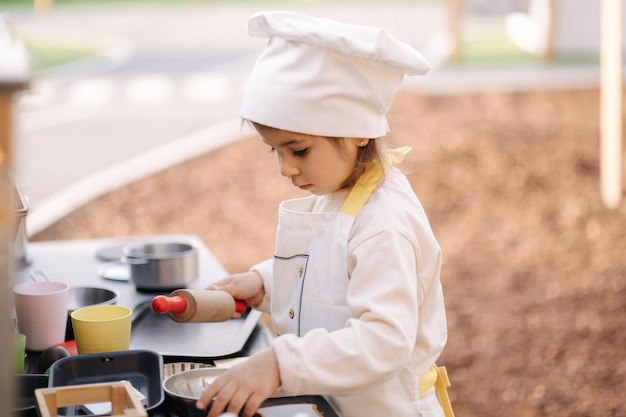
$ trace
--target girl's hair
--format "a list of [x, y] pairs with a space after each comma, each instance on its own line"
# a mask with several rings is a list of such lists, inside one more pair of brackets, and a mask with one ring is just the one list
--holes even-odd
[[[368, 170], [372, 167], [377, 166], [383, 167], [384, 163], [384, 152], [385, 148], [382, 137], [376, 139], [369, 139], [366, 145], [357, 149], [357, 154], [354, 168], [351, 173], [342, 184], [340, 189], [349, 189], [354, 186], [359, 178]], [[339, 137], [320, 137], [328, 140], [341, 150], [345, 138]], [[243, 119], [242, 124], [247, 124], [258, 132], [260, 128], [270, 128], [249, 120]]]
[[[370, 139], [366, 145], [357, 149], [357, 155], [354, 168], [352, 172], [340, 187], [342, 189], [347, 189], [352, 188], [363, 174], [371, 168], [377, 165], [381, 167], [384, 165], [384, 145], [382, 137], [377, 139]], [[342, 143], [340, 138], [327, 138], [340, 147]]]

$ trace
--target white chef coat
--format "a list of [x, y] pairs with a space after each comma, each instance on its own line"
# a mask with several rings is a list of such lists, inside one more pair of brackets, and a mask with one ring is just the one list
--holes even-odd
[[252, 267], [263, 277], [266, 297], [258, 309], [271, 313], [274, 327], [279, 336], [271, 342], [279, 365], [282, 392], [288, 395], [325, 395], [343, 417], [382, 417], [444, 416], [433, 389], [420, 397], [419, 376], [427, 372], [440, 355], [448, 336], [440, 277], [441, 249], [433, 234], [424, 211], [405, 176], [396, 168], [391, 168], [354, 218], [340, 211], [347, 198], [345, 193], [322, 196], [312, 196], [283, 202], [280, 208], [275, 257]]

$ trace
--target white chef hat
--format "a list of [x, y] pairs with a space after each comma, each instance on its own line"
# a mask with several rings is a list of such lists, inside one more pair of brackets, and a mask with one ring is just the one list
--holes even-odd
[[341, 23], [332, 20], [316, 18], [292, 12], [257, 12], [248, 20], [248, 31], [251, 36], [269, 38], [267, 47], [257, 60], [250, 76], [240, 112], [242, 118], [278, 129], [320, 136], [373, 138], [382, 137], [389, 131], [386, 115], [393, 98], [405, 75], [425, 75], [430, 68], [423, 56], [411, 46], [397, 40], [380, 28]]

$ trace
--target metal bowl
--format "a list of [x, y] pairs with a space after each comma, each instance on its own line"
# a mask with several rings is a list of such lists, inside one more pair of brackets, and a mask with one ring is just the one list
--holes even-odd
[[65, 340], [73, 340], [74, 338], [73, 326], [71, 318], [71, 313], [76, 310], [82, 307], [94, 305], [111, 305], [116, 304], [119, 296], [118, 290], [102, 287], [75, 287], [71, 286], [69, 290], [68, 303], [68, 313], [67, 318]]
[[70, 287], [68, 303], [68, 312], [70, 313], [81, 307], [96, 305], [109, 305], [116, 304], [119, 294], [117, 290], [103, 287]]

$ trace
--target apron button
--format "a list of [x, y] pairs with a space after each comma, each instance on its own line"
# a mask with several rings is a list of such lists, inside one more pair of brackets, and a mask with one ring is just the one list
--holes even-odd
[[293, 319], [295, 317], [295, 313], [293, 309], [291, 308], [290, 307], [288, 314], [290, 319]]
[[298, 271], [299, 277], [302, 277], [303, 275], [303, 267], [300, 267]]

